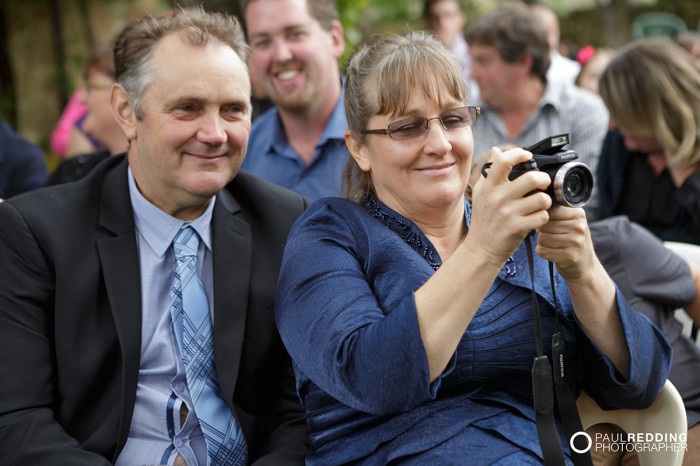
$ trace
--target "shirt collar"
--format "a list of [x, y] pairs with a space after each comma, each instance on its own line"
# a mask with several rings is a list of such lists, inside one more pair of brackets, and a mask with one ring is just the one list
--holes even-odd
[[545, 91], [540, 101], [539, 108], [542, 108], [548, 105], [552, 106], [555, 110], [559, 108], [562, 104], [562, 88], [561, 90], [562, 83], [556, 82], [548, 82], [545, 86]]
[[330, 118], [325, 128], [320, 141], [319, 144], [322, 144], [329, 140], [337, 139], [344, 140], [344, 135], [347, 128], [347, 123], [344, 106], [344, 94], [345, 90], [344, 85], [344, 78], [341, 78], [341, 92]]
[[199, 235], [206, 248], [211, 252], [211, 221], [213, 209], [216, 198], [212, 198], [204, 212], [196, 219], [186, 222], [171, 216], [154, 205], [141, 194], [136, 184], [131, 167], [128, 167], [128, 174], [129, 190], [134, 214], [134, 219], [136, 227], [150, 247], [158, 257], [162, 257], [169, 248], [177, 232], [186, 224], [192, 226]]

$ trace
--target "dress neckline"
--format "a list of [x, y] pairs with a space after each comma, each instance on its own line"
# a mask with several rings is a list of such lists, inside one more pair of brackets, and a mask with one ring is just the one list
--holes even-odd
[[432, 268], [436, 271], [442, 264], [442, 260], [437, 250], [424, 233], [419, 229], [415, 223], [390, 208], [377, 199], [373, 194], [367, 193], [364, 198], [364, 206], [368, 213], [381, 222], [400, 237], [403, 241], [421, 255]]

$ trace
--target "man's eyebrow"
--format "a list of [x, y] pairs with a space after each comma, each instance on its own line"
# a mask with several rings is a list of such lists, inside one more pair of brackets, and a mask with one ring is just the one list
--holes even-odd
[[[288, 33], [293, 31], [302, 29], [305, 30], [309, 27], [304, 24], [294, 24], [292, 25], [288, 25], [281, 29], [282, 33]], [[267, 31], [263, 31], [261, 32], [257, 32], [249, 35], [249, 39], [265, 37], [270, 37], [275, 34]]]
[[178, 96], [173, 98], [166, 101], [166, 106], [171, 107], [179, 105], [185, 103], [194, 103], [199, 104], [204, 102], [205, 100], [204, 98], [193, 95], [184, 95]]

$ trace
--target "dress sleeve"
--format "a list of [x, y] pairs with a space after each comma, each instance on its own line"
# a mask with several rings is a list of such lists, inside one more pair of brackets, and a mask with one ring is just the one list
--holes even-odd
[[[390, 309], [383, 309], [376, 295], [384, 291], [370, 281], [368, 269], [379, 266], [367, 252], [373, 245], [357, 218], [346, 220], [329, 206], [316, 203], [300, 220], [292, 231], [285, 250], [276, 297], [276, 317], [281, 336], [298, 368], [316, 385], [331, 396], [345, 404], [361, 411], [376, 415], [388, 414], [407, 410], [434, 397], [440, 382], [430, 383], [427, 358], [419, 331], [413, 289], [409, 289], [395, 301]], [[393, 273], [406, 274], [405, 269]]]
[[631, 308], [618, 288], [616, 295], [616, 301], [630, 356], [630, 375], [628, 380], [618, 372], [612, 362], [599, 348], [578, 322], [578, 355], [584, 376], [583, 389], [604, 409], [642, 409], [650, 406], [662, 389], [669, 373], [671, 361], [671, 347], [660, 330], [650, 322], [647, 317]]

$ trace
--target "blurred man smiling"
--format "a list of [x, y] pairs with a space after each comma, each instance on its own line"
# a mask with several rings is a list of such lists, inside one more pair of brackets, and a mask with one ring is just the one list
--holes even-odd
[[344, 112], [342, 83], [337, 62], [344, 49], [343, 31], [334, 0], [251, 0], [244, 3], [244, 8], [248, 38], [252, 48], [251, 67], [259, 77], [265, 93], [276, 106], [256, 119], [251, 132], [248, 155], [242, 167], [257, 175], [298, 192], [311, 200], [340, 194], [341, 173], [349, 154], [344, 143], [344, 132], [347, 126]]

